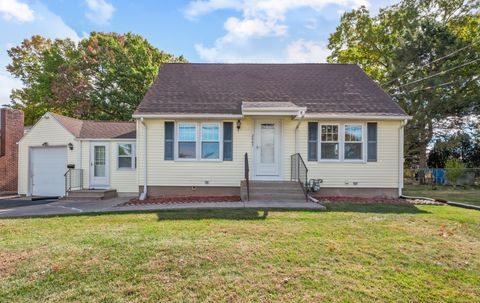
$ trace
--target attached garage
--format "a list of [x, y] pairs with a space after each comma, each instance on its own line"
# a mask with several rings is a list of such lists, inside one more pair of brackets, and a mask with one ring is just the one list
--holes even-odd
[[53, 113], [46, 113], [19, 142], [19, 163], [18, 194], [28, 196], [65, 196], [65, 174], [70, 171], [67, 177], [68, 186], [73, 185], [67, 191], [80, 188], [87, 189], [115, 189], [118, 193], [137, 194], [138, 190], [135, 153], [136, 133], [136, 124], [132, 122], [102, 122], [76, 119]]
[[65, 186], [64, 175], [67, 170], [67, 146], [60, 146], [58, 147], [37, 147], [31, 148], [31, 165], [30, 163], [31, 171], [31, 191], [33, 196], [63, 196], [65, 193]]

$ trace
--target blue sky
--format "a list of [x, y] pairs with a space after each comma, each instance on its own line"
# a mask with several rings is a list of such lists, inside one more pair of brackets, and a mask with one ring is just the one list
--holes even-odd
[[77, 41], [92, 31], [134, 32], [143, 36], [159, 49], [178, 55], [183, 54], [191, 62], [324, 62], [329, 52], [326, 47], [329, 34], [334, 31], [343, 12], [365, 5], [373, 12], [377, 12], [379, 8], [397, 2], [393, 0], [374, 1], [370, 0], [205, 0], [181, 1], [87, 0], [0, 0], [0, 105], [8, 103], [11, 88], [21, 87], [21, 82], [10, 77], [4, 67], [10, 62], [6, 50], [37, 33], [50, 38], [62, 38], [69, 37]]

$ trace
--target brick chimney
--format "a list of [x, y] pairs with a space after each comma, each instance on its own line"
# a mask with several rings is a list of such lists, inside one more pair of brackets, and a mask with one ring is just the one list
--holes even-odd
[[18, 175], [18, 147], [17, 142], [24, 136], [24, 113], [20, 110], [5, 108], [1, 108], [0, 111], [0, 195], [12, 193], [17, 193]]

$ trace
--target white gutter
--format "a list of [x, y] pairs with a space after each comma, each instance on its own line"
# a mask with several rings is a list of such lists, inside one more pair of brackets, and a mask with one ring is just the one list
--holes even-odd
[[305, 116], [305, 111], [301, 111], [299, 115], [299, 116], [295, 117], [298, 118], [298, 122], [295, 128], [295, 153], [298, 153], [298, 141], [297, 137], [298, 129]]
[[140, 196], [139, 199], [140, 200], [145, 200], [145, 199], [147, 196], [147, 150], [147, 127], [144, 121], [144, 117], [140, 118], [140, 121], [144, 128], [144, 186], [143, 191]]
[[375, 114], [369, 115], [370, 114], [363, 115], [341, 114], [329, 114], [315, 113], [305, 114], [305, 119], [346, 119], [350, 120], [354, 119], [363, 120], [411, 120], [413, 116], [391, 116], [373, 115]]
[[403, 120], [405, 121], [402, 121], [400, 126], [398, 136], [399, 136], [398, 141], [399, 147], [398, 145], [399, 150], [398, 171], [398, 196], [402, 196], [403, 185], [404, 163], [404, 127], [407, 123], [407, 119]]

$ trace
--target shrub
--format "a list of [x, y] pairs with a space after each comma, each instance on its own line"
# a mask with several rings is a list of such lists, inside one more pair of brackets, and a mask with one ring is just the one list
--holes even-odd
[[446, 178], [450, 184], [452, 184], [455, 188], [457, 184], [457, 181], [460, 176], [464, 174], [465, 170], [465, 167], [462, 161], [455, 159], [451, 159], [446, 162], [445, 168], [446, 170]]

